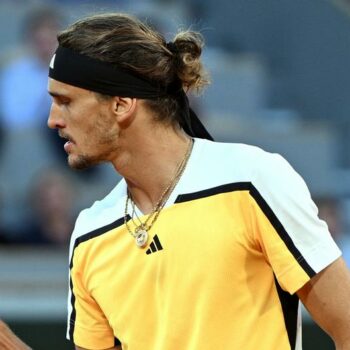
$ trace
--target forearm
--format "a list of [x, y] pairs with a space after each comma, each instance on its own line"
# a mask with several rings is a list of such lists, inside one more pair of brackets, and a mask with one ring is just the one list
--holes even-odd
[[[341, 341], [336, 342], [336, 350], [350, 350], [350, 338], [348, 338], [345, 342]], [[350, 333], [350, 330], [349, 331]]]
[[[333, 322], [331, 322], [335, 325], [332, 327], [328, 326], [323, 328], [327, 332], [334, 342], [336, 350], [350, 350], [350, 318], [348, 317], [346, 318], [338, 317], [333, 319]], [[344, 306], [345, 309], [348, 309], [348, 306]]]
[[18, 338], [3, 321], [0, 320], [0, 349], [5, 350], [31, 350], [31, 348], [29, 347]]
[[342, 258], [338, 259], [310, 280], [302, 289], [298, 291], [298, 295], [301, 300], [313, 318], [324, 331], [327, 332], [334, 342], [337, 350], [350, 350], [350, 274]]

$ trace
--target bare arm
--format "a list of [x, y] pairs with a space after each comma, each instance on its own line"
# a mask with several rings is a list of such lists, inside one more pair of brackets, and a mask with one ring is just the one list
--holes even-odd
[[0, 320], [0, 349], [5, 350], [31, 350], [31, 348], [29, 347], [18, 338], [3, 321]]
[[314, 277], [303, 287], [297, 292], [298, 296], [305, 306], [317, 324], [329, 334], [335, 342], [337, 350], [350, 350], [350, 273], [342, 258], [339, 258], [329, 266]]

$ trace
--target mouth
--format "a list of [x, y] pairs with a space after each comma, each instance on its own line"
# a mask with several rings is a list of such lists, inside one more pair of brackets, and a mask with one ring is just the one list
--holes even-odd
[[71, 149], [73, 145], [74, 144], [75, 144], [74, 140], [68, 135], [61, 132], [58, 133], [60, 137], [68, 141], [64, 144], [64, 148], [67, 153], [70, 153]]
[[73, 138], [68, 135], [61, 132], [58, 133], [58, 134], [60, 138], [66, 139], [68, 141], [66, 142], [75, 143], [73, 139]]

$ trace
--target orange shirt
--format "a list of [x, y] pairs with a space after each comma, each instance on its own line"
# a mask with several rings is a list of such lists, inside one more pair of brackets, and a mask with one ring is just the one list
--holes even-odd
[[120, 341], [124, 350], [206, 350], [220, 349], [268, 350], [301, 349], [299, 303], [295, 293], [313, 276], [341, 255], [328, 232], [326, 224], [317, 218], [317, 210], [304, 183], [283, 158], [246, 145], [216, 143], [196, 139], [188, 165], [174, 192], [151, 230], [147, 246], [143, 249], [138, 248], [125, 226], [123, 216], [126, 197], [126, 185], [123, 181], [104, 199], [81, 213], [71, 240], [71, 257], [68, 336], [79, 346], [91, 349], [106, 349]]

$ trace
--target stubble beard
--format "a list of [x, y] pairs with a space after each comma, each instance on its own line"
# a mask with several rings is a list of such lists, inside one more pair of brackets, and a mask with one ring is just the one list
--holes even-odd
[[68, 154], [68, 163], [71, 168], [77, 170], [84, 170], [96, 165], [103, 163], [108, 162], [110, 158], [112, 150], [111, 149], [111, 145], [115, 140], [118, 135], [108, 129], [109, 125], [112, 121], [109, 121], [102, 112], [97, 120], [100, 124], [94, 124], [94, 127], [86, 133], [90, 137], [84, 141], [87, 143], [93, 141], [96, 143], [96, 146], [99, 151], [95, 151], [94, 155], [80, 154]]
[[83, 155], [79, 155], [74, 158], [73, 158], [70, 156], [68, 156], [68, 165], [69, 165], [71, 169], [78, 170], [84, 170], [89, 168], [97, 164], [101, 162], [99, 162], [91, 157]]

